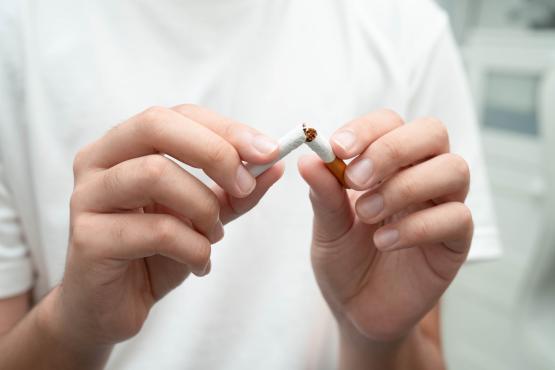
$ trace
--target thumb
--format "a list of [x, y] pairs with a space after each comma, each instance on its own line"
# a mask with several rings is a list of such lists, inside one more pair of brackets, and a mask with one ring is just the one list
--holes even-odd
[[308, 155], [300, 158], [298, 165], [300, 174], [310, 187], [310, 197], [312, 204], [314, 215], [313, 237], [316, 242], [328, 242], [335, 241], [347, 233], [353, 225], [354, 219], [354, 215], [346, 190], [342, 187], [334, 176], [330, 172], [322, 161], [315, 155]]

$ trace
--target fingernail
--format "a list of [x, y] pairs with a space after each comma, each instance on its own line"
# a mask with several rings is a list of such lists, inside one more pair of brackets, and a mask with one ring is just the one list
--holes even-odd
[[364, 199], [364, 198], [359, 201], [357, 205], [357, 212], [361, 218], [366, 219], [370, 219], [376, 216], [383, 210], [384, 206], [384, 201], [383, 197], [379, 194], [374, 194], [369, 197]]
[[244, 195], [250, 194], [253, 190], [256, 184], [256, 180], [248, 171], [244, 166], [240, 165], [237, 170], [236, 177], [236, 181], [239, 191]]
[[210, 234], [211, 238], [210, 237], [212, 243], [215, 243], [219, 241], [223, 238], [224, 234], [224, 230], [223, 225], [219, 220], [213, 228]]
[[339, 146], [347, 153], [351, 151], [353, 148], [356, 141], [356, 137], [354, 133], [350, 131], [346, 130], [345, 131], [341, 131], [337, 133], [333, 136], [333, 141]]
[[372, 175], [373, 165], [372, 161], [368, 158], [364, 158], [348, 166], [346, 170], [346, 175], [351, 181], [355, 185], [362, 188], [368, 184]]
[[399, 234], [398, 230], [394, 229], [383, 229], [377, 231], [374, 236], [374, 243], [378, 249], [387, 250], [391, 248], [399, 239]]
[[263, 135], [255, 135], [252, 140], [252, 144], [255, 149], [260, 153], [266, 155], [271, 153], [277, 149], [278, 147], [278, 143], [273, 140]]

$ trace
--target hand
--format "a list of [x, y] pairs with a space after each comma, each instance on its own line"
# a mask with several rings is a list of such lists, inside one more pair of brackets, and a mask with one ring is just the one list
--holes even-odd
[[348, 123], [335, 133], [331, 141], [336, 155], [343, 159], [354, 158], [346, 169], [346, 182], [353, 189], [345, 191], [317, 157], [305, 157], [299, 163], [300, 172], [311, 188], [310, 195], [314, 211], [313, 239], [311, 256], [316, 277], [322, 292], [338, 321], [342, 334], [359, 337], [370, 343], [392, 343], [406, 337], [422, 318], [437, 302], [465, 260], [471, 241], [473, 226], [470, 210], [463, 204], [469, 187], [469, 171], [466, 163], [461, 157], [449, 153], [448, 135], [444, 126], [437, 119], [425, 118], [406, 124], [392, 111], [378, 111]]
[[[71, 345], [88, 346], [107, 346], [135, 335], [140, 329], [154, 303], [182, 282], [190, 272], [202, 277], [210, 271], [211, 245], [223, 237], [223, 225], [253, 207], [284, 171], [279, 163], [255, 180], [246, 170], [241, 160], [260, 164], [272, 161], [278, 154], [277, 144], [249, 127], [227, 120], [199, 107], [184, 105], [172, 109], [152, 108], [133, 117], [109, 131], [105, 136], [80, 151], [74, 161], [75, 185], [71, 200], [70, 235], [66, 268], [62, 283], [54, 291], [55, 303], [49, 314], [53, 333]], [[201, 169], [217, 184], [211, 189], [163, 154], [167, 154], [187, 165]]]

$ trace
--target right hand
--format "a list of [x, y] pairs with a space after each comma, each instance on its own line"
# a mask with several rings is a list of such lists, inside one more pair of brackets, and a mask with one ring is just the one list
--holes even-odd
[[[198, 276], [206, 275], [210, 270], [211, 245], [223, 237], [223, 225], [252, 208], [283, 172], [282, 164], [276, 165], [255, 180], [246, 170], [241, 160], [259, 164], [271, 162], [278, 156], [277, 143], [248, 127], [223, 118], [200, 107], [185, 105], [171, 109], [153, 107], [133, 117], [109, 131], [99, 140], [87, 146], [77, 154], [74, 164], [75, 185], [71, 200], [69, 248], [63, 282], [52, 291], [48, 321], [54, 335], [69, 345], [106, 347], [131, 337], [139, 331], [154, 303], [179, 284], [192, 272]], [[200, 168], [218, 185], [210, 188], [162, 154], [167, 154], [190, 166]]]

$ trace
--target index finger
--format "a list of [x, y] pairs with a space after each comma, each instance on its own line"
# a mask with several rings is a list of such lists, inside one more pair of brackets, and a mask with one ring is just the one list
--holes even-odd
[[337, 130], [330, 139], [334, 153], [341, 159], [350, 159], [360, 154], [373, 142], [387, 133], [403, 125], [404, 123], [400, 116], [391, 110], [386, 109], [382, 109], [357, 118], [349, 122]]
[[185, 116], [170, 109], [154, 107], [139, 114], [110, 130], [76, 159], [76, 174], [84, 168], [93, 169], [106, 169], [127, 160], [156, 153], [162, 153], [167, 154], [192, 167], [200, 168], [221, 187], [234, 196], [239, 197], [246, 197], [254, 188], [256, 183], [241, 161], [236, 149], [226, 140], [209, 129]]
[[259, 164], [269, 163], [278, 157], [279, 153], [279, 149], [277, 141], [272, 139], [253, 128], [218, 114], [203, 107], [191, 104], [184, 104], [171, 108], [196, 122], [200, 123], [228, 141], [236, 148], [240, 157], [245, 161], [250, 163]]

